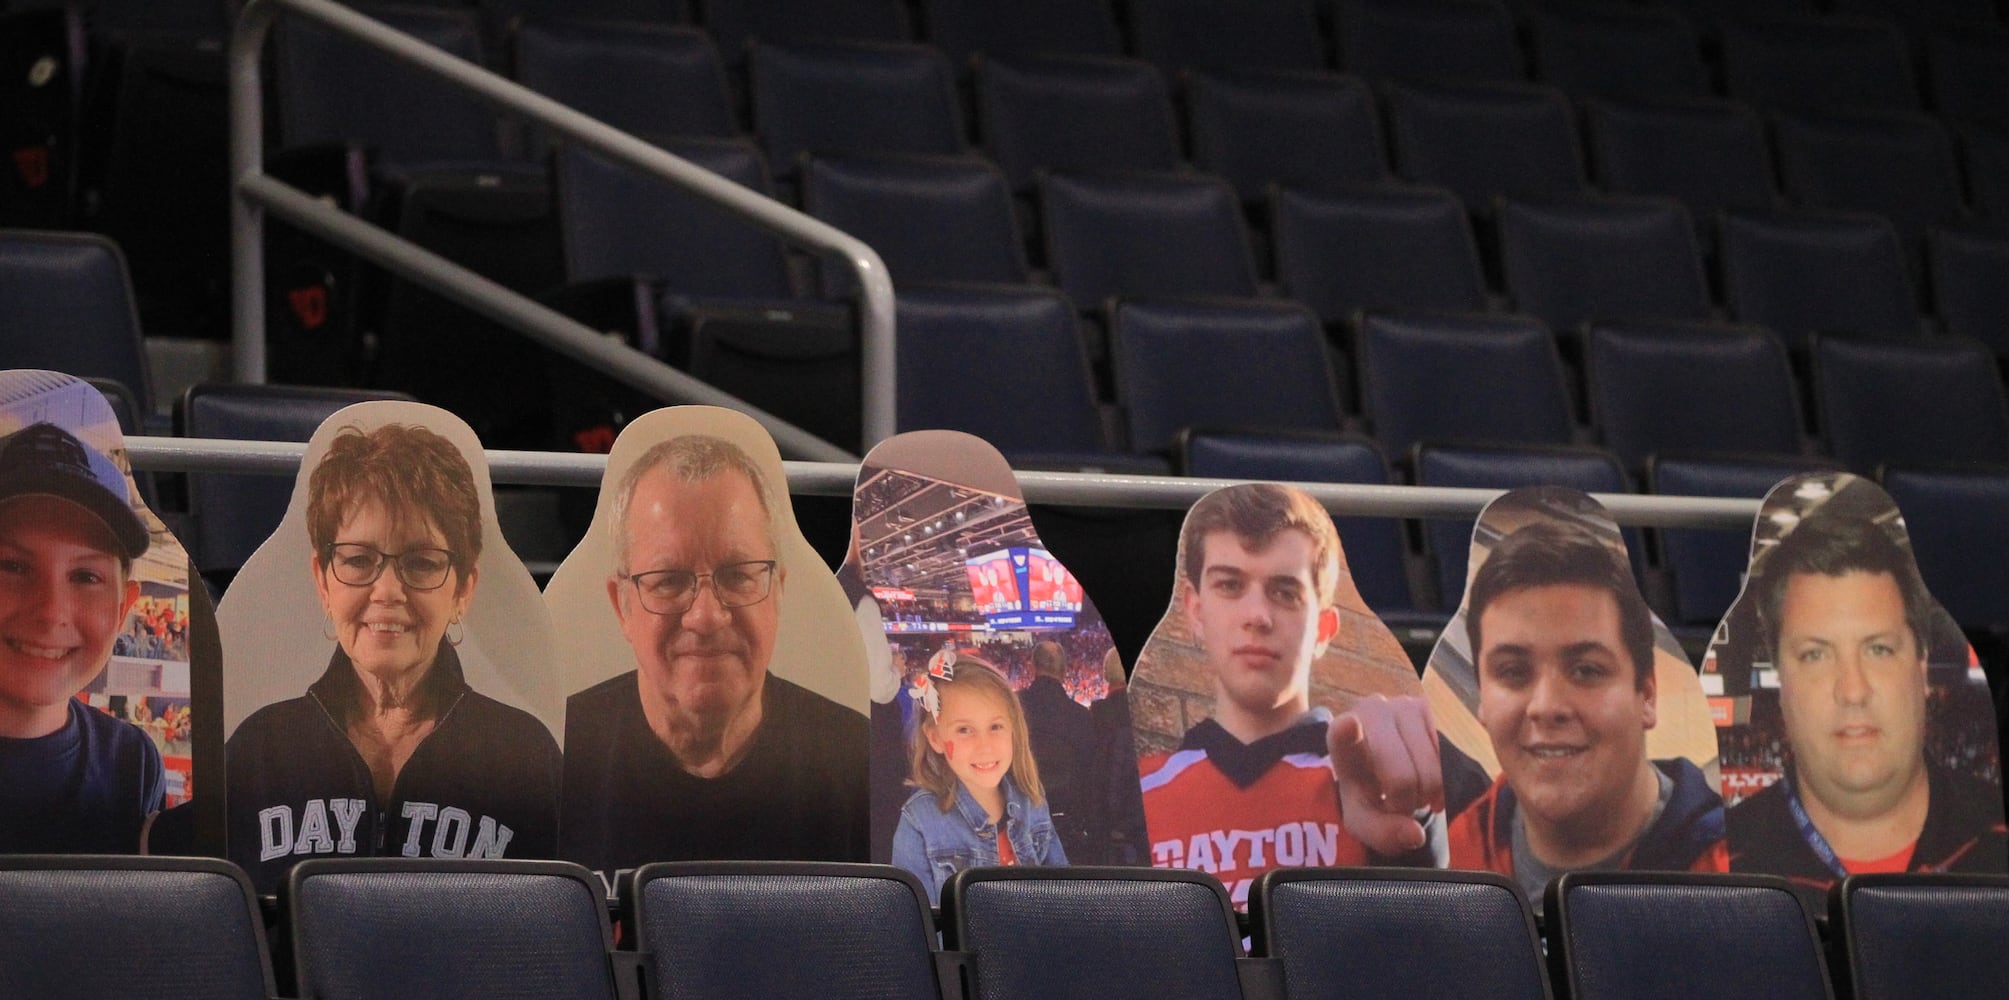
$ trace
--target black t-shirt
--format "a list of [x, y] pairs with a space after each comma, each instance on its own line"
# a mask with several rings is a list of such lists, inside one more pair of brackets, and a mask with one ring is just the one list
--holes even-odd
[[136, 853], [146, 817], [162, 807], [165, 787], [162, 760], [152, 740], [140, 729], [71, 698], [67, 724], [53, 734], [32, 739], [0, 739], [0, 853]]
[[561, 816], [561, 856], [607, 874], [659, 860], [803, 860], [864, 861], [868, 855], [867, 720], [863, 715], [770, 674], [763, 685], [763, 717], [742, 760], [726, 774], [710, 779], [690, 775], [649, 729], [639, 697], [637, 672], [631, 671], [575, 694], [568, 700], [564, 800]]

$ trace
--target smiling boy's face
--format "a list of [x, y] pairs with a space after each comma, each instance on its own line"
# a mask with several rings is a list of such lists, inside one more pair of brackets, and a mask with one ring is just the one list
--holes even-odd
[[1015, 749], [1008, 706], [1003, 699], [986, 690], [943, 684], [940, 688], [940, 713], [923, 731], [931, 748], [948, 762], [951, 771], [966, 787], [974, 790], [995, 788], [1009, 770]]
[[116, 540], [104, 522], [78, 504], [47, 495], [27, 495], [0, 502], [0, 728], [6, 736], [39, 736], [55, 731], [67, 716], [67, 700], [83, 689], [105, 668], [115, 638], [138, 595], [139, 587], [122, 565]]

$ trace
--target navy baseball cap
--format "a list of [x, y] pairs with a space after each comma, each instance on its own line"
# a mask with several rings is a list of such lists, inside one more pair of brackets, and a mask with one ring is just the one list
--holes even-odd
[[150, 542], [149, 532], [132, 509], [124, 475], [107, 455], [95, 450], [58, 425], [39, 422], [0, 439], [0, 501], [27, 495], [49, 495], [76, 503], [100, 518], [110, 529], [126, 558], [136, 558], [147, 550]]

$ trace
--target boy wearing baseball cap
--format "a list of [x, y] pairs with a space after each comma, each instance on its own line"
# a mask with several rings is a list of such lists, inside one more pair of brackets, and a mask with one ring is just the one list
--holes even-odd
[[125, 478], [112, 460], [54, 424], [38, 423], [0, 439], [0, 804], [0, 853], [128, 853], [137, 851], [146, 819], [162, 807], [165, 781], [159, 751], [142, 730], [93, 709], [74, 698], [103, 671], [140, 590], [132, 561], [148, 549], [148, 531], [130, 506]]

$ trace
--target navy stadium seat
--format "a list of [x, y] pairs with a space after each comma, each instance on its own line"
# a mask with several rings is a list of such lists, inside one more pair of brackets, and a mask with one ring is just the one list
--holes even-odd
[[1489, 872], [1391, 872], [1368, 869], [1275, 869], [1258, 880], [1249, 900], [1254, 953], [1283, 963], [1285, 983], [1293, 996], [1483, 996], [1507, 1000], [1547, 1000], [1551, 995], [1530, 905], [1508, 878]]
[[[383, 399], [411, 399], [403, 394], [370, 390], [258, 385], [200, 385], [189, 388], [175, 412], [178, 437], [307, 442], [328, 416], [353, 403]], [[194, 538], [185, 540], [198, 570], [207, 573], [233, 572], [278, 528], [294, 489], [290, 477], [195, 472], [188, 476], [189, 512], [195, 523]]]
[[2009, 876], [1905, 873], [1852, 876], [1836, 887], [1830, 899], [1830, 923], [1843, 958], [1836, 966], [1847, 971], [1838, 984], [1860, 1000], [1923, 1000], [1930, 997], [1991, 995], [2009, 977], [2009, 953], [2000, 944], [2009, 934]]
[[1938, 27], [1969, 29], [2000, 24], [1993, 0], [1831, 0], [1830, 6], [1835, 12], [1885, 20], [1915, 33]]
[[1336, 26], [1339, 69], [1374, 80], [1419, 80], [1510, 81], [1524, 78], [1523, 61], [1511, 14], [1502, 5], [1484, 0], [1327, 0]]
[[150, 381], [125, 258], [115, 243], [99, 235], [0, 229], [0, 335], [7, 367], [48, 369], [82, 377], [102, 377], [118, 381], [139, 396], [143, 412], [149, 412]]
[[[1018, 283], [1027, 280], [1027, 266], [1009, 185], [997, 168], [976, 157], [842, 157], [811, 160], [803, 177], [804, 210], [865, 242], [876, 250], [900, 288], [948, 282]], [[821, 271], [825, 296], [848, 293], [856, 283], [849, 270], [827, 265]]]
[[1700, 24], [1713, 25], [1727, 18], [1760, 15], [1772, 16], [1781, 15], [1795, 16], [1815, 14], [1817, 0], [1672, 0], [1670, 5], [1685, 12]]
[[1998, 224], [2009, 223], [2009, 125], [2000, 129], [1981, 126], [1973, 126], [1961, 130], [1962, 165], [1968, 184], [1969, 203], [1977, 213]]
[[1363, 412], [1379, 441], [1391, 454], [1405, 456], [1418, 441], [1565, 444], [1572, 439], [1569, 395], [1554, 338], [1545, 326], [1527, 317], [1459, 314], [1369, 314], [1361, 320], [1356, 336]]
[[1118, 402], [1126, 408], [1132, 448], [1142, 451], [1170, 451], [1182, 430], [1197, 427], [1339, 430], [1341, 422], [1340, 402], [1318, 317], [1300, 304], [1280, 302], [1154, 302], [1133, 300], [1118, 305], [1111, 329], [1111, 358]]
[[1782, 343], [1764, 328], [1703, 323], [1591, 323], [1586, 331], [1584, 348], [1589, 412], [1602, 442], [1637, 472], [1655, 455], [1712, 452], [1749, 452], [1791, 456], [1800, 452], [1800, 408], [1789, 357]]
[[[705, 997], [714, 1000], [758, 1000], [799, 994], [813, 982], [815, 996], [838, 1000], [883, 1000], [940, 996], [933, 950], [937, 932], [923, 890], [910, 873], [889, 866], [797, 863], [706, 863], [650, 864], [635, 872], [631, 904], [650, 997], [659, 1000]], [[786, 951], [786, 960], [774, 961], [777, 951]]]
[[[1680, 624], [1714, 627], [1726, 614], [1742, 589], [1742, 579], [1749, 565], [1751, 527], [1732, 530], [1668, 528], [1658, 531], [1660, 563], [1668, 578], [1673, 617]], [[1782, 455], [1749, 456], [1661, 454], [1651, 458], [1646, 469], [1649, 492], [1663, 495], [1721, 497], [1760, 500], [1783, 479], [1810, 472], [1840, 470], [1832, 460]]]
[[75, 855], [56, 856], [14, 855], [0, 858], [0, 989], [10, 996], [58, 1000], [93, 1000], [114, 996], [142, 996], [159, 1000], [264, 1000], [278, 995], [258, 904], [247, 878], [233, 865], [214, 859]]
[[[1225, 429], [1195, 429], [1181, 436], [1179, 469], [1188, 476], [1266, 481], [1388, 485], [1394, 481], [1384, 453], [1370, 438], [1340, 432], [1268, 432]], [[1422, 611], [1410, 588], [1402, 523], [1391, 518], [1335, 517], [1345, 554], [1346, 567], [1367, 606], [1392, 626], [1441, 626], [1445, 617]]]
[[1072, 302], [1051, 289], [1008, 287], [991, 289], [904, 290], [898, 296], [898, 426], [901, 431], [934, 428], [959, 430], [980, 436], [1018, 463], [1049, 457], [1092, 456], [1109, 451], [1094, 396], [1093, 378]]
[[[1615, 457], [1601, 449], [1583, 446], [1474, 446], [1423, 442], [1414, 449], [1415, 478], [1418, 486], [1508, 489], [1531, 486], [1563, 486], [1589, 493], [1621, 494], [1632, 491], [1629, 478]], [[1467, 584], [1469, 552], [1476, 519], [1432, 519], [1424, 524], [1426, 554], [1435, 568], [1442, 608], [1449, 610], [1457, 607]], [[1644, 551], [1637, 528], [1624, 528], [1623, 532], [1635, 570], [1645, 565]]]
[[1187, 80], [1186, 97], [1195, 165], [1228, 179], [1246, 203], [1261, 203], [1269, 184], [1291, 189], [1326, 192], [1386, 179], [1388, 169], [1376, 104], [1369, 89], [1355, 78], [1323, 73], [1246, 72], [1221, 71], [1195, 74]]
[[977, 956], [971, 1000], [1030, 1000], [1035, 997], [1152, 1000], [1174, 997], [1240, 997], [1238, 963], [1241, 947], [1229, 896], [1212, 876], [1188, 869], [1069, 867], [968, 868], [955, 874], [943, 888], [941, 900], [946, 946]]
[[986, 149], [1011, 180], [1016, 191], [1029, 191], [1039, 170], [1174, 170], [1180, 163], [1180, 152], [1171, 100], [1163, 77], [1148, 64], [1132, 60], [1017, 56], [986, 58], [976, 70], [978, 120]]
[[385, 858], [345, 859], [317, 858], [295, 865], [281, 890], [291, 929], [296, 976], [302, 996], [406, 996], [523, 998], [563, 996], [587, 1000], [613, 1000], [630, 992], [616, 987], [617, 976], [632, 976], [633, 969], [614, 963], [604, 884], [590, 871], [569, 862]]
[[1960, 222], [1965, 214], [1958, 166], [1951, 137], [1935, 120], [1920, 114], [1888, 113], [1845, 115], [1782, 114], [1773, 120], [1779, 165], [1785, 196], [1801, 206], [1873, 213], [1889, 219], [1910, 246], [1922, 246], [1927, 226]]
[[1712, 310], [1694, 230], [1685, 209], [1675, 200], [1602, 196], [1582, 199], [1505, 201], [1499, 206], [1497, 218], [1505, 283], [1517, 311], [1535, 316], [1558, 330], [1572, 329], [1588, 320], [1707, 320]]
[[2009, 468], [1967, 470], [1887, 466], [1880, 477], [1883, 486], [1904, 513], [1906, 527], [1921, 575], [1935, 597], [1963, 628], [2001, 632], [2009, 627], [2009, 561], [2000, 557], [2009, 541]]
[[1461, 202], [1441, 189], [1384, 185], [1323, 194], [1284, 190], [1274, 196], [1272, 226], [1278, 277], [1285, 292], [1311, 306], [1327, 324], [1345, 322], [1360, 310], [1430, 309], [1481, 312], [1488, 304], [1478, 246]]
[[929, 41], [940, 47], [961, 67], [975, 54], [1003, 55], [1043, 53], [1117, 57], [1123, 55], [1123, 39], [1109, 0], [1018, 0], [1006, 5], [992, 0], [922, 0], [923, 19]]
[[[673, 293], [696, 296], [783, 299], [794, 294], [783, 247], [777, 238], [752, 223], [654, 179], [579, 149], [562, 149], [557, 162], [556, 185], [568, 280], [575, 282], [640, 275], [660, 280]], [[761, 194], [773, 193], [762, 156], [747, 140], [690, 140], [667, 143], [667, 150]]]
[[689, 27], [663, 24], [566, 20], [527, 22], [515, 32], [515, 75], [523, 85], [619, 129], [635, 134], [728, 137], [739, 131], [721, 56], [707, 33]]
[[480, 0], [479, 5], [492, 23], [503, 22], [516, 18], [528, 20], [583, 19], [670, 24], [688, 20], [692, 8], [696, 5], [695, 0]]
[[1900, 238], [1888, 220], [1866, 214], [1806, 213], [1725, 213], [1718, 231], [1725, 306], [1734, 319], [1766, 326], [1782, 336], [1791, 347], [1802, 348], [1811, 334], [1834, 331], [1910, 336], [1919, 332], [1919, 322]]
[[792, 177], [801, 154], [896, 153], [947, 155], [963, 152], [965, 145], [951, 66], [940, 52], [928, 46], [850, 43], [765, 43], [754, 46], [749, 57], [754, 124], [771, 168], [777, 176]]
[[1846, 108], [1914, 111], [1921, 105], [1903, 36], [1890, 25], [1878, 20], [1838, 17], [1760, 17], [1727, 19], [1719, 23], [1725, 91], [1729, 97], [1769, 109]]
[[1933, 32], [1924, 41], [1932, 106], [1942, 116], [1954, 120], [1980, 123], [1999, 128], [2009, 128], [2009, 104], [2001, 96], [2009, 91], [2009, 30], [1971, 25]]
[[1979, 340], [1989, 345], [1998, 357], [2009, 357], [2009, 236], [1984, 230], [1936, 228], [1928, 234], [1928, 259], [1937, 315], [1946, 332]]
[[1048, 260], [1056, 284], [1080, 305], [1092, 309], [1112, 297], [1174, 298], [1202, 296], [1253, 297], [1258, 291], [1249, 242], [1235, 194], [1224, 181], [1204, 176], [1161, 174], [1054, 174], [1046, 175], [1039, 189]]
[[[393, 170], [431, 164], [489, 162], [503, 158], [502, 133], [496, 113], [480, 99], [427, 72], [304, 19], [295, 18], [279, 24], [274, 62], [279, 145], [344, 144], [374, 149], [374, 165]], [[485, 54], [479, 17], [470, 10], [410, 7], [366, 8], [361, 11], [446, 53], [483, 66]]]
[[1138, 56], [1153, 63], [1170, 77], [1184, 70], [1212, 70], [1232, 68], [1261, 68], [1287, 70], [1318, 70], [1327, 64], [1312, 0], [1244, 0], [1230, 5], [1211, 0], [1124, 0]]
[[1532, 84], [1475, 84], [1458, 86], [1411, 85], [1391, 88], [1386, 99], [1396, 170], [1407, 179], [1446, 187], [1461, 197], [1471, 212], [1487, 210], [1493, 198], [1575, 195], [1587, 188], [1573, 108], [1559, 90]]
[[703, 0], [703, 22], [717, 42], [729, 65], [739, 65], [752, 42], [786, 43], [833, 40], [883, 42], [903, 41], [913, 37], [906, 4], [897, 0], [811, 0], [805, 2], [782, 0]]
[[1857, 472], [1869, 474], [1882, 465], [2009, 464], [2009, 410], [1994, 357], [1981, 342], [1949, 337], [1917, 342], [1898, 342], [1872, 338], [1825, 336], [1813, 345], [1815, 392], [1827, 450]]
[[1816, 926], [1789, 882], [1773, 876], [1614, 872], [1571, 872], [1551, 884], [1545, 909], [1551, 976], [1573, 1000], [1643, 1000], [1667, 997], [1707, 996], [1721, 1000], [1826, 1000], [1831, 994]]
[[1535, 78], [1577, 96], [1629, 100], [1707, 97], [1710, 91], [1708, 71], [1702, 60], [1701, 44], [1693, 26], [1675, 10], [1647, 6], [1538, 6], [1527, 16]]
[[1704, 240], [1713, 237], [1716, 214], [1723, 210], [1770, 211], [1779, 206], [1768, 136], [1762, 119], [1748, 107], [1732, 101], [1702, 100], [1633, 104], [1592, 100], [1585, 103], [1585, 121], [1593, 173], [1600, 187], [1615, 193], [1671, 197], [1687, 206]]

